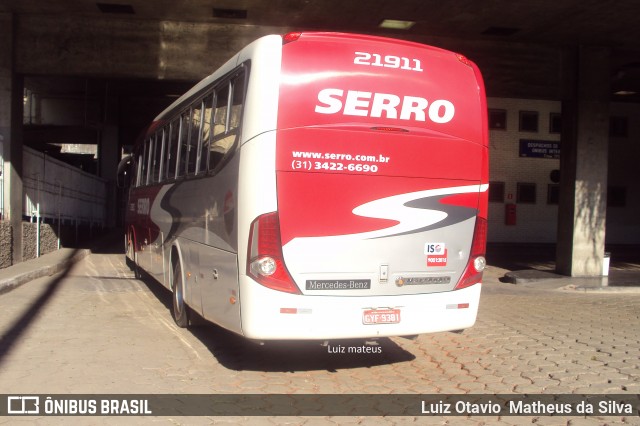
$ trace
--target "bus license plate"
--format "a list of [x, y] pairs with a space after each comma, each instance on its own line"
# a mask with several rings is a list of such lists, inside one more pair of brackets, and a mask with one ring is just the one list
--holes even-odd
[[363, 324], [392, 324], [399, 323], [401, 319], [400, 309], [384, 309], [380, 310], [365, 310], [363, 313]]

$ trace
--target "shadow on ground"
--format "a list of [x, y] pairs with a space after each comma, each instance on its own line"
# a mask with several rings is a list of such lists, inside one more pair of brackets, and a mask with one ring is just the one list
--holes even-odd
[[[501, 282], [512, 283], [516, 282], [520, 283], [542, 281], [553, 279], [570, 278], [556, 273], [556, 244], [526, 244], [488, 243], [487, 248], [487, 262], [491, 265], [509, 271], [500, 280]], [[640, 246], [634, 245], [607, 245], [606, 251], [610, 263], [607, 277], [598, 277], [582, 278], [581, 281], [590, 280], [589, 284], [613, 287], [635, 287], [640, 286]]]
[[[278, 372], [309, 371], [323, 370], [333, 372], [343, 369], [364, 368], [410, 361], [416, 359], [414, 355], [404, 350], [390, 339], [382, 338], [375, 340], [341, 340], [331, 341], [326, 345], [318, 341], [301, 342], [275, 341], [262, 343], [252, 341], [196, 317], [196, 324], [183, 332], [190, 332], [202, 342], [224, 367], [238, 371], [246, 370], [253, 371]], [[167, 318], [172, 316], [172, 293], [150, 277], [144, 277], [143, 282], [165, 307]]]

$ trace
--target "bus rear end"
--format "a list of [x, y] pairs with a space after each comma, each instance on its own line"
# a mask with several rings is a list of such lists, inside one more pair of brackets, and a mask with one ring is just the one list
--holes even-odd
[[485, 252], [487, 216], [488, 160], [485, 93], [478, 67], [459, 54], [414, 43], [368, 36], [320, 33], [289, 34], [283, 39], [275, 148], [275, 175], [277, 210], [256, 216], [249, 228], [245, 284], [241, 287], [243, 335], [257, 339], [335, 339], [409, 335], [468, 328], [476, 322]]

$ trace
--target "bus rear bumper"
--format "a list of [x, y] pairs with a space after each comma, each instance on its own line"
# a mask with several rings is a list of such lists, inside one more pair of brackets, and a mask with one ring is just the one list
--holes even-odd
[[268, 289], [245, 276], [241, 283], [242, 334], [247, 338], [259, 340], [318, 340], [404, 336], [436, 332], [461, 330], [473, 326], [476, 320], [481, 290], [481, 282], [458, 291], [412, 295], [359, 297], [339, 296], [306, 296], [289, 294]]

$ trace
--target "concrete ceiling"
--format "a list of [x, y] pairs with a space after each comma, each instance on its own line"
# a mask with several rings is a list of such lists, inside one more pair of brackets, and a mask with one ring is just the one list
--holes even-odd
[[[101, 81], [155, 81], [191, 83], [204, 77], [245, 45], [262, 35], [299, 30], [322, 30], [368, 33], [418, 41], [463, 53], [477, 63], [483, 72], [489, 96], [546, 99], [562, 99], [564, 55], [583, 46], [608, 47], [611, 53], [611, 85], [612, 101], [640, 102], [640, 1], [634, 0], [322, 0], [0, 0], [0, 13], [12, 13], [14, 17], [14, 66], [17, 72], [28, 76], [32, 89], [54, 81], [47, 90], [64, 90], [65, 85], [49, 78], [53, 76], [77, 79], [75, 90], [87, 97], [87, 87]], [[383, 19], [409, 20], [415, 23], [409, 30], [389, 30], [378, 27]], [[175, 94], [175, 85], [154, 85], [154, 95]], [[623, 96], [613, 94], [621, 91], [637, 93]]]
[[[198, 80], [247, 43], [265, 34], [304, 29], [371, 33], [423, 42], [461, 52], [478, 63], [485, 74], [490, 96], [558, 98], [559, 49], [585, 45], [610, 47], [612, 52], [612, 84], [615, 91], [640, 91], [640, 26], [637, 21], [640, 5], [637, 0], [447, 0], [183, 0], [4, 0], [0, 5], [0, 12], [12, 12], [17, 18], [17, 70], [26, 74], [40, 74], [47, 70], [52, 74], [65, 74], [72, 68], [71, 74], [143, 78], [154, 76], [148, 69], [120, 67], [111, 60], [101, 63], [86, 51], [107, 55], [110, 48], [117, 49], [121, 64], [136, 62], [135, 51], [154, 50], [157, 39], [168, 53], [157, 60], [164, 68], [154, 73], [157, 79]], [[202, 62], [206, 71], [195, 65], [172, 70], [171, 62], [185, 64], [185, 52], [208, 53]], [[381, 29], [379, 25], [383, 19], [409, 20], [416, 23], [407, 31]], [[77, 64], [91, 64], [80, 53], [99, 64], [94, 68]], [[198, 43], [194, 43], [194, 34], [200, 34]], [[75, 68], [65, 61], [75, 61]], [[632, 96], [621, 100], [640, 99]]]
[[616, 48], [636, 50], [640, 49], [640, 26], [637, 21], [640, 4], [634, 0], [560, 0], [554, 1], [528, 0], [365, 0], [191, 0], [187, 1], [165, 0], [63, 0], [11, 0], [0, 3], [0, 12], [12, 12], [20, 16], [33, 15], [71, 16], [80, 19], [84, 17], [99, 17], [106, 19], [117, 17], [136, 20], [197, 22], [224, 25], [330, 30], [375, 33], [383, 32], [377, 26], [384, 19], [414, 20], [415, 24], [408, 32], [395, 32], [400, 37], [434, 36], [473, 39], [491, 39], [502, 36], [510, 41], [531, 43], [608, 45]]

